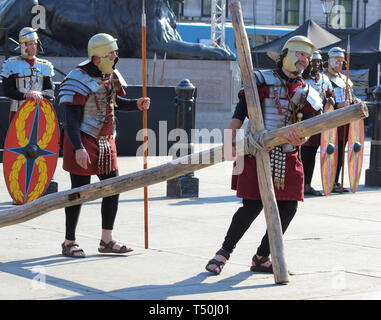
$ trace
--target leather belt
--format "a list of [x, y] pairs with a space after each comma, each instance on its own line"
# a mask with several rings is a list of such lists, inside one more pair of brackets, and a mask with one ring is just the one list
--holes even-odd
[[111, 171], [111, 167], [112, 157], [111, 150], [109, 142], [110, 135], [106, 135], [108, 136], [99, 136], [97, 140], [98, 140], [99, 151], [98, 164], [98, 174], [106, 175], [110, 173]]

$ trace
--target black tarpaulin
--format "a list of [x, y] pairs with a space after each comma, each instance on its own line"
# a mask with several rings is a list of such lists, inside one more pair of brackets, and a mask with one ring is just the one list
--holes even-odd
[[267, 52], [271, 51], [276, 52], [280, 52], [287, 40], [293, 36], [300, 35], [308, 37], [318, 49], [340, 41], [341, 39], [329, 32], [325, 29], [318, 25], [314, 20], [308, 20], [295, 30], [269, 43], [256, 47], [251, 51], [253, 62], [255, 68], [271, 68], [275, 67], [275, 62], [267, 56]]
[[[381, 62], [381, 20], [379, 20], [364, 30], [351, 37], [350, 38], [350, 62], [351, 68], [357, 69], [367, 67], [371, 67], [378, 62]], [[347, 50], [348, 40], [347, 38], [335, 43], [327, 46], [321, 49], [322, 53], [327, 54], [329, 50], [333, 47], [339, 47]]]

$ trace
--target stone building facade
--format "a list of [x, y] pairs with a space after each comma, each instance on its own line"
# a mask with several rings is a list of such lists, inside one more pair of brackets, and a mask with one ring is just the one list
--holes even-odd
[[[263, 25], [301, 25], [307, 20], [312, 19], [323, 26], [326, 26], [326, 22], [328, 17], [328, 28], [361, 29], [367, 27], [381, 18], [381, 1], [377, 0], [334, 0], [331, 12], [324, 13], [322, 2], [318, 0], [241, 0], [242, 9], [245, 23]], [[180, 21], [210, 21], [210, 12], [211, 0], [184, 0], [184, 3], [176, 13], [180, 17]], [[226, 0], [227, 21], [229, 21], [228, 3], [233, 0]]]

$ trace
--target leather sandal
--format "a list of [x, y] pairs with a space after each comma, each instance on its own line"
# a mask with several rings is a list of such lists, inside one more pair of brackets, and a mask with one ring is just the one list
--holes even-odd
[[[62, 255], [74, 258], [85, 258], [86, 256], [83, 250], [84, 249], [79, 248], [79, 247], [78, 243], [74, 242], [72, 243], [67, 244], [69, 245], [65, 245], [65, 243], [62, 243]], [[83, 253], [83, 255], [77, 255], [77, 253]], [[72, 247], [76, 247], [72, 249], [71, 249]]]
[[309, 186], [305, 186], [304, 191], [304, 195], [322, 196], [325, 194], [320, 191], [316, 190], [313, 187]]
[[348, 189], [343, 187], [343, 189], [341, 192], [341, 184], [337, 182], [338, 183], [335, 183], [331, 192], [334, 193], [350, 192], [349, 191]]
[[260, 266], [270, 260], [269, 257], [265, 257], [265, 256], [260, 259], [259, 260], [256, 254], [255, 254], [252, 259], [252, 261], [256, 264], [251, 266], [250, 271], [255, 272], [269, 273], [273, 273], [272, 265], [271, 265], [268, 267]]
[[[225, 262], [218, 260], [214, 258], [208, 261], [207, 265], [205, 267], [206, 270], [216, 275], [219, 275], [221, 272], [226, 263], [226, 261], [230, 258], [230, 254], [222, 248], [216, 252], [216, 255], [220, 255], [226, 258], [227, 259]], [[209, 267], [212, 265], [216, 265], [216, 268], [212, 269]]]
[[105, 247], [103, 248], [99, 247], [98, 250], [101, 253], [127, 253], [133, 251], [133, 249], [132, 248], [128, 248], [124, 245], [119, 248], [121, 249], [115, 249], [114, 246], [116, 244], [116, 240], [112, 240], [106, 244], [103, 240], [100, 240], [100, 246]]

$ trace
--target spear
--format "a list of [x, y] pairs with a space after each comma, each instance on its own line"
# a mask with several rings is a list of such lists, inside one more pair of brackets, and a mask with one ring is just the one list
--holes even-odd
[[346, 66], [346, 86], [345, 99], [348, 100], [349, 96], [349, 81], [348, 83], [349, 76], [349, 72], [350, 48], [350, 37], [348, 34], [347, 49]]
[[167, 53], [165, 51], [164, 58], [162, 65], [162, 69], [160, 81], [160, 85], [164, 84], [163, 83], [164, 73], [166, 58]]
[[[350, 36], [348, 35], [347, 47], [346, 60], [346, 83], [345, 100], [349, 100], [349, 73], [350, 53]], [[349, 125], [345, 125], [344, 127], [343, 140], [343, 145], [342, 160], [342, 164], [341, 183], [341, 193], [343, 192], [344, 176], [344, 166], [345, 152], [346, 138], [347, 140], [346, 134], [348, 126]]]
[[[146, 67], [146, 22], [145, 5], [144, 0], [142, 0], [142, 30], [141, 35], [142, 33], [142, 94], [143, 98], [147, 97], [147, 90]], [[147, 170], [147, 158], [148, 154], [147, 149], [147, 142], [148, 138], [147, 133], [147, 110], [143, 109], [143, 147], [144, 163], [143, 168]], [[148, 190], [147, 186], [144, 186], [144, 219], [145, 241], [145, 249], [149, 248], [148, 247]]]
[[155, 78], [156, 62], [157, 58], [156, 51], [154, 55], [153, 68], [153, 72], [152, 81], [152, 85], [153, 87], [155, 82]]

